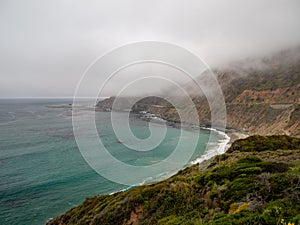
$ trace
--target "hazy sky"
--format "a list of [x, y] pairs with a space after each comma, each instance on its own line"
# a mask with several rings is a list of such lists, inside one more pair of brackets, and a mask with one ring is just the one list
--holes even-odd
[[73, 96], [76, 85], [86, 67], [97, 57], [117, 46], [132, 42], [148, 40], [164, 41], [180, 45], [199, 55], [211, 66], [248, 56], [262, 54], [300, 44], [300, 0], [294, 0], [229, 0], [225, 1], [209, 0], [205, 1], [153, 0], [149, 1], [139, 0], [122, 0], [118, 1], [106, 0], [51, 0], [47, 1], [39, 0], [0, 0], [0, 97], [14, 97]]

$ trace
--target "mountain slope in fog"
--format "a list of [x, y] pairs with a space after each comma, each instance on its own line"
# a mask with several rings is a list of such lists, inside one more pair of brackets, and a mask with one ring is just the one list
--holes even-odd
[[[227, 127], [245, 131], [255, 134], [267, 135], [268, 134], [285, 134], [300, 137], [300, 47], [291, 50], [287, 50], [276, 53], [268, 57], [256, 59], [247, 59], [233, 63], [225, 68], [213, 69], [223, 91], [226, 105], [227, 115]], [[179, 121], [178, 115], [174, 107], [163, 100], [153, 97], [148, 97], [138, 102], [133, 108], [135, 111], [148, 111], [156, 114], [167, 120], [175, 121]], [[206, 126], [210, 124], [210, 109], [205, 96], [201, 95], [193, 83], [183, 86], [191, 96], [199, 114], [200, 123]], [[111, 108], [114, 98], [99, 102], [98, 107]], [[186, 114], [191, 113], [192, 107], [183, 101], [182, 105]], [[168, 96], [168, 92], [174, 92], [171, 90], [166, 90], [166, 99], [171, 98], [178, 98], [180, 102], [180, 96], [172, 95]], [[183, 121], [195, 124], [196, 118], [189, 117], [189, 121]], [[215, 107], [219, 106], [216, 100]], [[202, 81], [200, 76], [199, 82]]]

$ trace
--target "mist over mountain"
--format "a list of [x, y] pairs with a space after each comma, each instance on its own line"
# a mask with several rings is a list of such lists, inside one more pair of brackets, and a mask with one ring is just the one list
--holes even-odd
[[[213, 71], [217, 78], [223, 92], [227, 112], [226, 119], [227, 127], [246, 131], [252, 134], [259, 134], [263, 135], [272, 134], [287, 134], [299, 137], [300, 133], [300, 113], [299, 109], [300, 99], [300, 47], [296, 47], [292, 49], [287, 49], [259, 58], [249, 58], [228, 64], [226, 67], [214, 68]], [[175, 99], [184, 106], [184, 110], [187, 115], [191, 113], [194, 106], [197, 107], [200, 124], [206, 126], [210, 124], [211, 116], [211, 106], [216, 108], [220, 107], [220, 99], [214, 99], [210, 107], [207, 100], [207, 93], [203, 93], [196, 84], [192, 82], [188, 82], [182, 86], [193, 100], [193, 105], [187, 105], [184, 99], [176, 89], [166, 88], [164, 91], [165, 100], [153, 97], [148, 97], [139, 101], [134, 107], [135, 111], [148, 111], [158, 115], [165, 119], [179, 122], [196, 123], [197, 119], [192, 116], [188, 116], [188, 121], [181, 121], [177, 112], [174, 106], [170, 105], [170, 101]], [[98, 103], [99, 107], [111, 108], [114, 98], [111, 98]], [[197, 78], [200, 83], [205, 84], [207, 78], [205, 74]], [[133, 102], [135, 98], [123, 96], [127, 102], [129, 98]], [[209, 95], [214, 96], [214, 89], [212, 88]]]

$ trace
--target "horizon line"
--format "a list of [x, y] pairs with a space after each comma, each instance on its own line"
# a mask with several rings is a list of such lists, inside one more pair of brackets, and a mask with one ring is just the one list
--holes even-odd
[[[70, 96], [62, 96], [54, 97], [48, 96], [38, 97], [34, 96], [36, 97], [32, 97], [28, 96], [30, 97], [0, 97], [0, 99], [74, 99], [74, 97]], [[75, 98], [82, 99], [95, 99], [95, 97], [77, 97]], [[108, 98], [112, 96], [106, 96], [104, 97], [96, 97], [99, 98]]]

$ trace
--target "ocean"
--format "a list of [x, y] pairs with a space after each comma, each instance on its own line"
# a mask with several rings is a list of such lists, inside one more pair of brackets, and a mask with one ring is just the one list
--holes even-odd
[[[7, 225], [13, 224], [20, 225], [33, 225], [44, 224], [50, 219], [83, 202], [86, 197], [103, 194], [107, 194], [126, 189], [131, 187], [110, 181], [93, 170], [87, 163], [81, 154], [75, 140], [72, 125], [71, 99], [0, 99], [0, 224]], [[180, 129], [169, 126], [165, 137], [161, 143], [154, 151], [142, 152], [130, 151], [117, 139], [110, 124], [110, 112], [96, 112], [95, 119], [100, 138], [110, 151], [111, 155], [120, 161], [127, 164], [143, 166], [162, 160], [170, 155], [178, 142], [180, 134]], [[228, 140], [224, 134], [211, 130], [190, 130], [186, 132], [191, 137], [199, 136], [197, 147], [189, 163], [197, 162], [201, 159], [215, 154], [217, 150], [221, 152]], [[140, 138], [146, 138], [149, 134], [148, 122], [133, 113], [130, 117], [130, 127], [133, 133]], [[175, 173], [165, 168], [164, 173], [149, 177], [145, 174], [145, 181], [152, 181], [165, 178]], [[184, 148], [190, 148], [187, 140]], [[82, 104], [90, 105], [90, 102], [86, 101]], [[103, 165], [107, 171], [107, 165]], [[87, 138], [87, 145], [90, 143]], [[158, 125], [155, 129], [160, 129]], [[211, 138], [208, 144], [209, 137]]]

